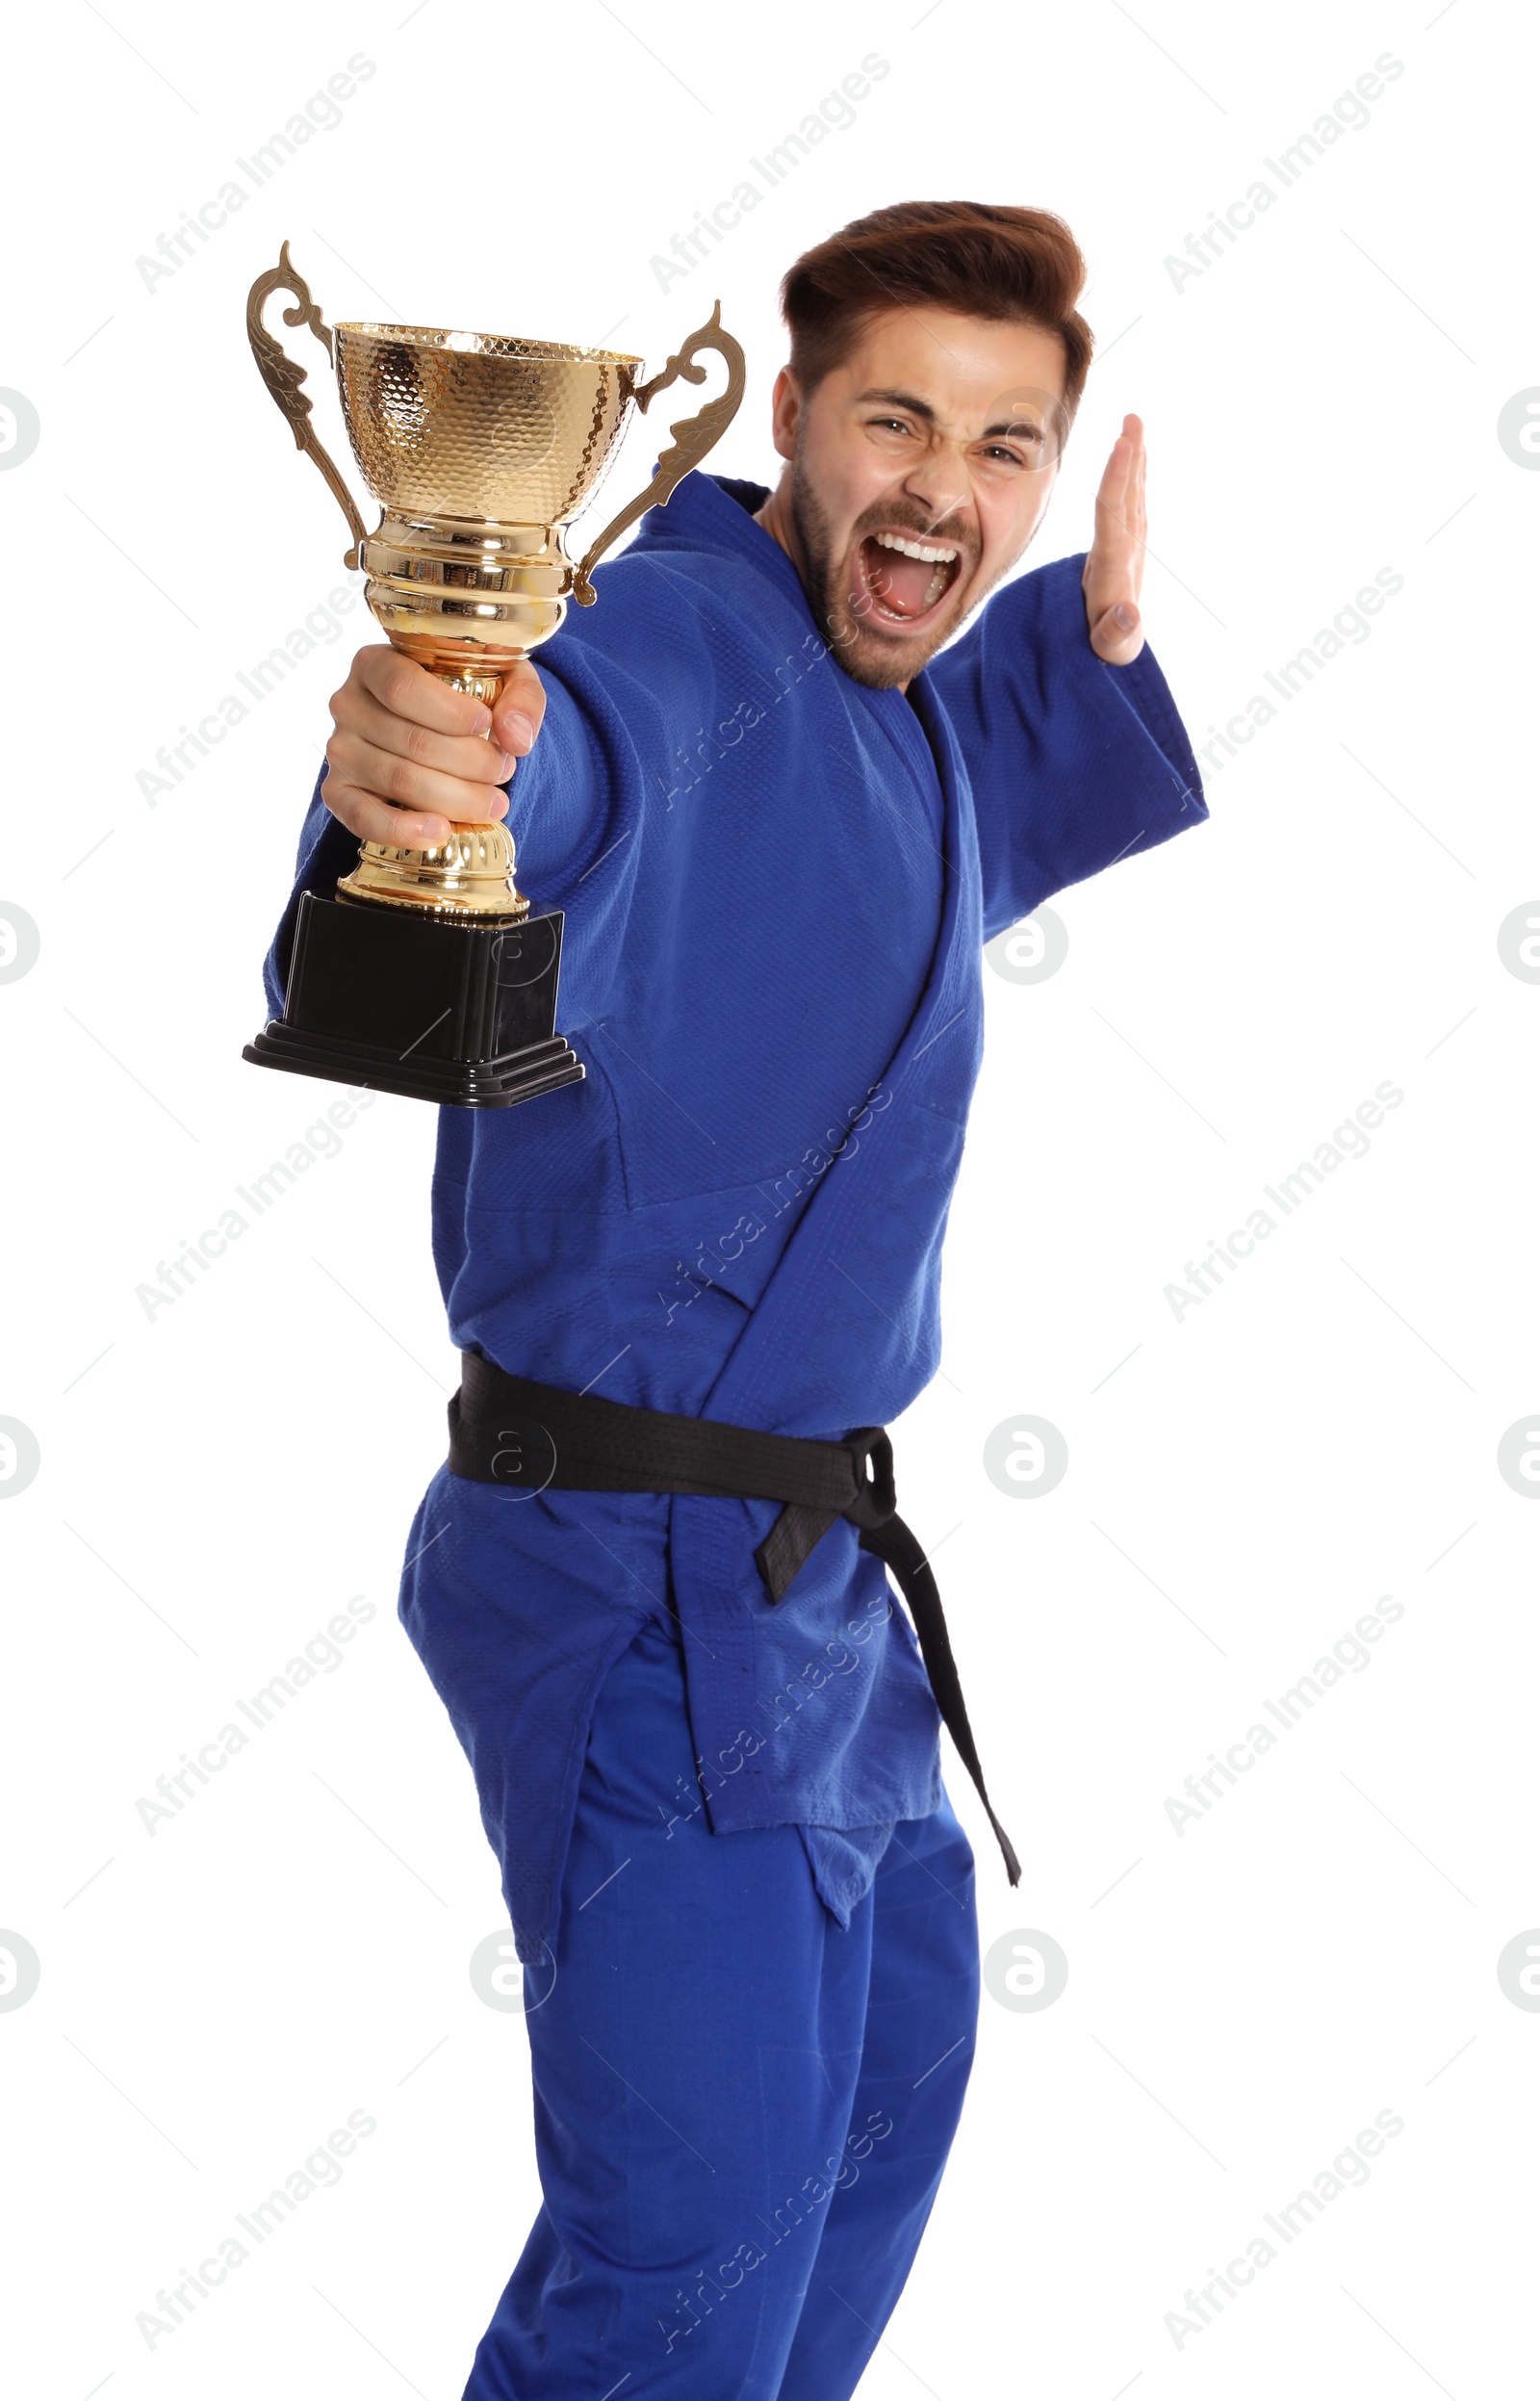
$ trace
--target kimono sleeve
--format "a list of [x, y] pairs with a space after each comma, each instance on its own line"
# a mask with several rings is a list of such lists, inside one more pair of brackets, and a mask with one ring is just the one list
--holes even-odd
[[359, 839], [329, 813], [321, 793], [327, 770], [323, 763], [300, 830], [293, 888], [264, 964], [263, 977], [270, 1020], [281, 1019], [301, 894], [308, 891], [329, 897], [339, 877], [350, 871], [358, 859]]
[[[639, 745], [657, 742], [658, 701], [623, 669], [559, 637], [536, 662], [547, 693], [547, 711], [533, 750], [519, 763], [510, 784], [507, 824], [516, 844], [516, 881], [535, 911], [566, 909], [561, 977], [563, 1025], [602, 1013], [603, 990], [630, 907], [641, 843], [636, 839], [647, 810]], [[305, 891], [326, 896], [358, 861], [359, 839], [331, 815], [325, 805], [323, 765], [300, 831], [293, 889], [263, 968], [270, 1016], [281, 1017], [300, 898]], [[605, 875], [588, 880], [594, 867], [614, 854]]]
[[967, 633], [935, 661], [927, 674], [949, 717], [972, 787], [982, 870], [985, 938], [989, 940], [1059, 891], [1208, 817], [1196, 763], [1169, 689], [1147, 643], [1131, 665], [1111, 666], [1093, 653], [1087, 631], [1081, 584], [1085, 553], [1034, 571], [995, 594]]

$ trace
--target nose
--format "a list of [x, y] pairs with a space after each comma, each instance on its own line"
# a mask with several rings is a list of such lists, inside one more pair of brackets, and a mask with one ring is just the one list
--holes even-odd
[[971, 481], [962, 447], [937, 434], [926, 456], [908, 471], [903, 481], [904, 494], [925, 514], [929, 529], [936, 530], [953, 513], [968, 506], [971, 501]]

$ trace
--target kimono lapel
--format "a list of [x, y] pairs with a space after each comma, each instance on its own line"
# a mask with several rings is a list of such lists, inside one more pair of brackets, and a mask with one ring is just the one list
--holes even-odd
[[871, 696], [910, 775], [941, 785], [944, 876], [941, 920], [927, 981], [908, 1028], [879, 1081], [891, 1099], [860, 1136], [863, 1173], [847, 1172], [837, 1160], [816, 1187], [773, 1275], [719, 1376], [702, 1414], [721, 1421], [761, 1425], [772, 1431], [837, 1437], [845, 1427], [781, 1424], [776, 1417], [778, 1379], [816, 1320], [830, 1252], [860, 1245], [859, 1222], [873, 1188], [883, 1182], [886, 1154], [906, 1140], [905, 1120], [914, 1103], [928, 1105], [962, 1123], [976, 1075], [982, 1047], [981, 950], [982, 898], [979, 856], [962, 764], [944, 712], [920, 679], [916, 686], [925, 729], [904, 696], [889, 691]]
[[[705, 1417], [786, 1433], [837, 1438], [848, 1427], [787, 1422], [782, 1397], [791, 1364], [825, 1321], [834, 1256], [860, 1257], [863, 1218], [890, 1172], [889, 1159], [912, 1135], [914, 1109], [954, 1122], [958, 1143], [982, 1047], [980, 862], [964, 773], [944, 711], [920, 679], [917, 712], [898, 692], [870, 695], [909, 775], [940, 786], [945, 871], [940, 924], [926, 981], [911, 1021], [880, 1081], [892, 1099], [860, 1135], [862, 1156], [847, 1165], [839, 1160], [822, 1176], [701, 1412]], [[751, 1553], [774, 1507], [680, 1496], [672, 1501], [670, 1545], [673, 1579], [684, 1626], [690, 1689], [702, 1698], [701, 1722], [749, 1722], [756, 1691], [755, 1601], [765, 1598]]]

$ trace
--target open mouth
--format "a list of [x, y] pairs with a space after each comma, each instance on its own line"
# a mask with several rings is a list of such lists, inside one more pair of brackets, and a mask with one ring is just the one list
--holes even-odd
[[910, 533], [884, 529], [865, 536], [856, 547], [859, 612], [876, 625], [911, 633], [924, 630], [941, 608], [962, 573], [962, 555], [954, 545], [931, 541]]

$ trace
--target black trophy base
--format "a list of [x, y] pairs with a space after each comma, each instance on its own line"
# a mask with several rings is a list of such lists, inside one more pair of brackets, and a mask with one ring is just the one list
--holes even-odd
[[474, 1108], [503, 1108], [584, 1078], [584, 1068], [554, 1025], [564, 915], [558, 911], [510, 923], [448, 920], [404, 909], [304, 893], [300, 899], [283, 1019], [271, 1020], [242, 1052], [253, 1064], [445, 1104]]

